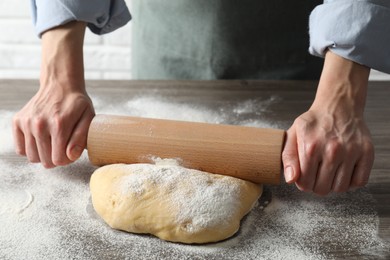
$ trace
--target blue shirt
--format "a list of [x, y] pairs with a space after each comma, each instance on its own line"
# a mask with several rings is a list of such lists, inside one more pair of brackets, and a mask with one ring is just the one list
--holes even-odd
[[323, 4], [316, 7], [310, 15], [310, 43], [309, 52], [314, 55], [323, 57], [327, 48], [338, 55], [358, 63], [383, 72], [390, 73], [390, 0], [325, 0]]
[[36, 32], [39, 36], [45, 31], [57, 26], [62, 25], [74, 20], [87, 22], [89, 29], [96, 34], [103, 34], [111, 32], [124, 25], [132, 18], [124, 1], [125, 0], [31, 0], [32, 10], [32, 17]]
[[[390, 0], [325, 0], [323, 4], [316, 7], [310, 15], [309, 25], [310, 41], [309, 52], [313, 55], [323, 57], [328, 49], [345, 58], [383, 72], [390, 73]], [[108, 33], [126, 24], [132, 18], [124, 0], [31, 0], [34, 26], [38, 35], [49, 29], [66, 23], [75, 20], [87, 22], [89, 29], [96, 34], [103, 34]]]

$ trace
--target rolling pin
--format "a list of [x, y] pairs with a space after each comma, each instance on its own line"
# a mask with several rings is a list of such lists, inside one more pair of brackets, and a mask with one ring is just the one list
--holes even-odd
[[117, 163], [152, 163], [152, 157], [169, 158], [178, 158], [182, 166], [203, 171], [236, 177], [256, 183], [275, 184], [280, 184], [281, 162], [281, 153], [285, 135], [285, 130], [202, 123], [155, 119], [108, 115], [96, 115], [92, 121], [89, 129], [87, 145], [88, 155], [92, 164], [99, 166]]

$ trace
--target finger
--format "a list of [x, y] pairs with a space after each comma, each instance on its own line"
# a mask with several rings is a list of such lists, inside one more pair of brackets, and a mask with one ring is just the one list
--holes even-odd
[[313, 192], [319, 195], [324, 196], [328, 194], [332, 191], [332, 187], [336, 173], [339, 167], [339, 165], [336, 166], [334, 163], [327, 161], [326, 163], [322, 163], [319, 168], [317, 176], [315, 182], [313, 190]]
[[310, 192], [313, 191], [314, 186], [320, 162], [318, 158], [319, 158], [318, 152], [322, 150], [315, 144], [317, 143], [313, 143], [301, 141], [301, 143], [298, 138], [298, 148], [300, 164], [301, 174], [296, 184], [298, 188], [302, 191]]
[[370, 173], [374, 162], [374, 154], [373, 147], [371, 147], [371, 150], [366, 153], [365, 154], [357, 163], [354, 170], [350, 186], [351, 189], [365, 186], [368, 182]]
[[51, 139], [52, 153], [51, 155], [53, 164], [57, 166], [61, 166], [69, 164], [72, 161], [67, 157], [66, 150], [67, 144], [70, 137], [71, 131], [74, 127], [74, 125], [65, 125], [63, 118], [58, 118], [58, 117], [52, 120], [51, 134], [52, 138]]
[[50, 136], [43, 136], [45, 137], [40, 137], [36, 139], [37, 141], [37, 148], [40, 160], [40, 161], [45, 168], [52, 168], [55, 166], [52, 161], [51, 158], [51, 140]]
[[287, 131], [286, 138], [286, 139], [282, 154], [282, 159], [284, 167], [284, 172], [285, 180], [288, 184], [293, 183], [297, 181], [300, 175], [299, 157], [298, 155], [297, 140], [296, 135], [295, 128], [291, 128]]
[[33, 163], [37, 163], [41, 161], [40, 160], [38, 150], [36, 144], [35, 138], [29, 133], [28, 132], [25, 136], [25, 139], [26, 155], [29, 161]]
[[19, 123], [17, 119], [14, 119], [13, 124], [13, 135], [15, 147], [15, 151], [17, 154], [25, 156], [26, 154], [25, 144], [25, 140], [24, 135], [19, 125]]
[[25, 153], [28, 160], [32, 163], [36, 163], [40, 162], [39, 157], [38, 151], [36, 146], [36, 142], [35, 139], [30, 130], [29, 124], [29, 120], [21, 122], [20, 126], [20, 130], [23, 134], [25, 143], [24, 142]]
[[344, 157], [343, 152], [342, 146], [338, 141], [334, 140], [329, 140], [325, 147], [326, 147], [323, 153], [322, 162], [319, 167], [315, 182], [313, 191], [317, 194], [323, 196], [328, 194], [332, 189], [332, 187], [336, 173], [342, 162]]
[[67, 155], [70, 160], [74, 161], [78, 159], [81, 155], [83, 151], [87, 144], [87, 140], [88, 130], [91, 122], [94, 115], [94, 114], [95, 113], [86, 111], [81, 118], [74, 128], [67, 146]]
[[30, 129], [31, 133], [34, 138], [36, 145], [35, 147], [39, 157], [39, 160], [45, 168], [51, 168], [54, 166], [51, 160], [51, 146], [50, 135], [48, 131], [48, 127], [47, 122], [46, 120], [39, 118], [35, 118], [30, 125]]
[[336, 173], [336, 175], [333, 182], [332, 189], [335, 192], [345, 192], [349, 190], [350, 185], [354, 169], [355, 164], [355, 160], [353, 160], [351, 164], [351, 162], [344, 162], [339, 168]]

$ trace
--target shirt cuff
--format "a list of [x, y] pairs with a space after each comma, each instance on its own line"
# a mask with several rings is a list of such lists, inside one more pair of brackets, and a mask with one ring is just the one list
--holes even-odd
[[324, 57], [326, 50], [330, 50], [336, 54], [352, 61], [386, 73], [390, 73], [390, 1], [376, 0], [328, 0], [314, 9], [310, 16], [309, 28], [310, 38], [310, 44], [309, 51], [312, 55]]
[[67, 23], [71, 21], [81, 21], [86, 22], [90, 30], [94, 33], [99, 35], [111, 32], [123, 26], [132, 19], [126, 4], [123, 0], [100, 0], [102, 1], [91, 0], [31, 0], [33, 24], [34, 24], [36, 33], [40, 37], [42, 33], [50, 29]]

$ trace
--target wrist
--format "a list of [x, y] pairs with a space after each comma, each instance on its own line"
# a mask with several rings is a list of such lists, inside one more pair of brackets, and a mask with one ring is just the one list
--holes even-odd
[[334, 114], [338, 114], [342, 117], [362, 117], [363, 115], [367, 92], [368, 79], [370, 71], [368, 67], [356, 63], [352, 61], [339, 56], [329, 51], [328, 51], [325, 58], [324, 66], [315, 99], [312, 106], [312, 109], [325, 109]]
[[85, 91], [85, 87], [83, 57], [83, 44], [86, 25], [82, 22], [71, 22], [64, 25], [57, 27], [45, 32], [42, 36], [42, 48], [41, 71], [40, 80], [41, 88], [61, 88], [65, 91]]

